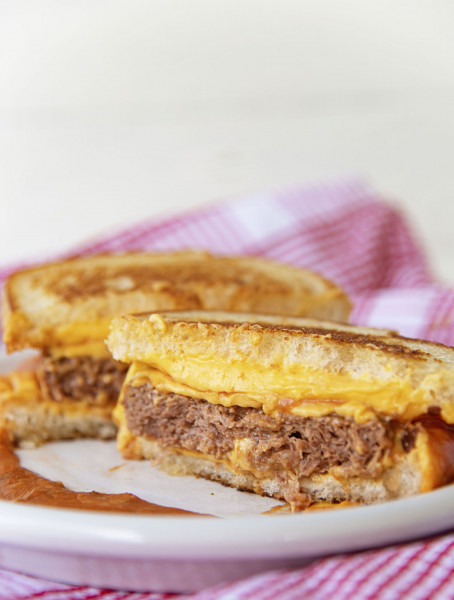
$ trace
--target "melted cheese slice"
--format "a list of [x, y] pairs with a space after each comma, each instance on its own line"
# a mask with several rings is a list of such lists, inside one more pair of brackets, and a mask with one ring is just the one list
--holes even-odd
[[89, 341], [91, 342], [62, 346], [58, 346], [51, 348], [49, 352], [52, 357], [56, 359], [63, 357], [69, 358], [83, 356], [89, 356], [95, 358], [111, 358], [111, 355], [103, 341]]
[[101, 358], [110, 357], [111, 355], [106, 346], [104, 341], [107, 336], [109, 330], [110, 318], [108, 319], [102, 319], [92, 322], [79, 321], [71, 322], [56, 328], [49, 333], [49, 338], [47, 342], [47, 346], [51, 355], [55, 358], [66, 357], [74, 357], [86, 355]]
[[[262, 408], [265, 413], [285, 412], [296, 416], [307, 417], [323, 416], [334, 413], [344, 417], [350, 417], [359, 422], [364, 422], [381, 414], [400, 420], [409, 421], [426, 413], [434, 403], [431, 389], [442, 384], [448, 384], [451, 373], [440, 372], [428, 375], [423, 384], [416, 390], [412, 388], [408, 379], [390, 379], [386, 381], [379, 381], [362, 378], [353, 378], [347, 374], [321, 373], [306, 368], [299, 381], [297, 389], [293, 384], [294, 380], [291, 373], [288, 377], [282, 371], [270, 369], [257, 373], [256, 385], [250, 385], [250, 391], [222, 391], [222, 377], [211, 371], [209, 380], [219, 382], [218, 389], [207, 390], [202, 383], [207, 380], [205, 370], [213, 368], [212, 362], [208, 365], [201, 364], [193, 365], [191, 361], [185, 361], [181, 368], [178, 379], [168, 374], [142, 363], [133, 363], [129, 371], [127, 381], [130, 385], [139, 386], [148, 383], [160, 391], [174, 393], [199, 399], [229, 407], [234, 405], [247, 407]], [[454, 423], [454, 404], [447, 402], [440, 404], [443, 419], [448, 423]], [[237, 365], [237, 369], [241, 390], [241, 365]]]
[[52, 331], [54, 345], [67, 345], [78, 344], [92, 340], [104, 340], [107, 336], [111, 319], [107, 318], [105, 319], [99, 319], [95, 321], [75, 321], [56, 327]]

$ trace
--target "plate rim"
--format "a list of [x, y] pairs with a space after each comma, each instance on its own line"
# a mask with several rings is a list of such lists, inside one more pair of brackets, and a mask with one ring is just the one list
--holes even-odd
[[349, 507], [308, 512], [227, 517], [147, 515], [140, 515], [48, 507], [4, 501], [0, 501], [0, 545], [11, 545], [40, 550], [51, 549], [69, 553], [81, 552], [95, 556], [130, 556], [166, 559], [222, 560], [227, 559], [311, 557], [370, 548], [405, 542], [439, 534], [454, 527], [454, 512], [452, 506], [454, 495], [454, 485], [411, 497], [373, 505]]

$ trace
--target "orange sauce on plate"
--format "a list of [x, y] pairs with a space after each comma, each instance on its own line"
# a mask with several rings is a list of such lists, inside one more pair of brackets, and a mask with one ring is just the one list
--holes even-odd
[[112, 494], [93, 492], [78, 492], [67, 489], [61, 482], [54, 482], [38, 475], [20, 465], [19, 459], [9, 444], [5, 434], [0, 435], [0, 500], [62, 508], [90, 510], [108, 512], [115, 512], [160, 515], [177, 515], [188, 516], [198, 514], [192, 512], [170, 507], [166, 507], [154, 504], [141, 499], [130, 493]]

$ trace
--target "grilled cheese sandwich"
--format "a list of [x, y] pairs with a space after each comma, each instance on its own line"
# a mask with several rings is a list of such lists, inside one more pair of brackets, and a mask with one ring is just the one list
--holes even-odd
[[391, 331], [363, 328], [315, 320], [198, 311], [121, 316], [113, 320], [107, 344], [114, 357], [131, 364], [114, 416], [119, 427], [118, 446], [125, 457], [158, 459], [169, 472], [193, 473], [229, 484], [286, 500], [297, 510], [317, 501], [375, 502], [424, 492], [451, 481], [454, 475], [454, 349], [437, 344], [404, 338]]

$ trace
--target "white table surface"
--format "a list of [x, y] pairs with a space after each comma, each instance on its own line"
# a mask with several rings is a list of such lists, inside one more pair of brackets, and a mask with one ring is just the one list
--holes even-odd
[[448, 0], [314, 1], [216, 0], [1, 0], [0, 11], [0, 264], [59, 251], [109, 228], [250, 191], [323, 180], [346, 174], [358, 174], [407, 212], [429, 252], [433, 268], [443, 281], [454, 284], [454, 167], [454, 4]]

